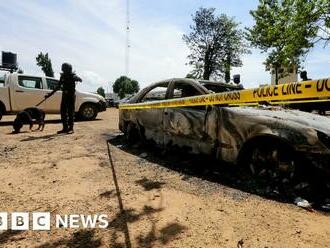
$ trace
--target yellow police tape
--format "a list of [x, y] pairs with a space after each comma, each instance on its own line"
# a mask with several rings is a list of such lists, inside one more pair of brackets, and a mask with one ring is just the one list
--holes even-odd
[[271, 86], [267, 86], [251, 89], [221, 93], [214, 93], [205, 95], [181, 98], [166, 100], [129, 104], [120, 104], [118, 109], [135, 109], [158, 108], [166, 108], [190, 106], [213, 105], [238, 106], [246, 106], [264, 104], [276, 105], [293, 104], [330, 101], [330, 78], [324, 79], [309, 81], [290, 83]]

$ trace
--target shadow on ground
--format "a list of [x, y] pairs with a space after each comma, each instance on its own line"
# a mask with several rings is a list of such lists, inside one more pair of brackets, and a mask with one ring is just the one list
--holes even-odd
[[[150, 231], [145, 235], [140, 233], [136, 239], [140, 247], [152, 248], [156, 242], [160, 242], [164, 245], [174, 239], [187, 228], [179, 223], [170, 223], [158, 230], [157, 226], [157, 222], [159, 219], [159, 213], [164, 210], [162, 206], [163, 198], [160, 189], [166, 183], [151, 180], [144, 178], [135, 182], [145, 189], [145, 191], [149, 191], [154, 190], [158, 191], [160, 199], [159, 200], [159, 207], [155, 208], [148, 205], [148, 203], [144, 205], [143, 209], [140, 211], [130, 208], [131, 209], [125, 209], [122, 200], [120, 187], [118, 183], [116, 172], [116, 167], [113, 161], [113, 157], [110, 140], [107, 140], [107, 144], [109, 160], [112, 172], [113, 180], [115, 187], [115, 191], [108, 191], [101, 194], [100, 197], [105, 197], [109, 198], [116, 195], [118, 200], [119, 211], [113, 220], [109, 224], [108, 228], [110, 228], [112, 232], [111, 240], [110, 242], [113, 247], [132, 247], [130, 233], [129, 234], [128, 224], [138, 221], [142, 219], [150, 221]], [[117, 241], [119, 235], [124, 234], [124, 244]]]
[[[131, 240], [125, 240], [124, 243], [119, 241], [119, 238], [125, 231], [127, 223], [133, 223], [143, 218], [147, 218], [151, 223], [150, 231], [145, 234], [140, 234], [136, 237], [136, 241], [139, 245], [138, 247], [150, 248], [155, 246], [156, 241], [164, 245], [175, 239], [177, 239], [179, 235], [187, 229], [185, 226], [177, 223], [169, 223], [164, 227], [157, 229], [156, 226], [156, 219], [154, 219], [152, 215], [162, 211], [162, 209], [155, 209], [146, 205], [140, 213], [133, 209], [126, 210], [125, 213], [118, 213], [113, 220], [109, 222], [108, 230], [104, 230], [110, 234], [108, 240], [104, 238], [103, 230], [91, 229], [86, 229], [80, 230], [74, 233], [69, 237], [56, 240], [52, 242], [48, 242], [36, 247], [41, 248], [70, 247], [81, 247], [92, 248], [108, 246], [113, 247], [124, 247], [128, 248], [132, 247]], [[7, 239], [2, 244], [6, 243], [9, 240]]]
[[81, 230], [76, 232], [72, 234], [70, 238], [61, 239], [57, 240], [58, 241], [43, 243], [45, 244], [36, 247], [40, 248], [46, 248], [67, 247], [77, 247], [77, 248], [81, 247], [92, 248], [101, 247], [101, 238], [99, 237], [95, 237], [95, 230], [97, 229], [93, 229], [89, 230]]
[[145, 178], [135, 181], [135, 183], [136, 183], [144, 188], [145, 191], [150, 191], [154, 189], [159, 189], [165, 184], [164, 182], [154, 181], [151, 180], [144, 177]]
[[1, 245], [7, 244], [5, 243], [17, 241], [25, 238], [20, 237], [20, 234], [24, 233], [22, 232], [24, 231], [19, 231], [7, 230], [0, 233], [0, 247], [4, 247]]
[[53, 134], [41, 136], [30, 136], [19, 141], [23, 142], [30, 141], [38, 140], [49, 141], [60, 135], [56, 133]]
[[[316, 189], [312, 191], [304, 192], [290, 188], [286, 185], [261, 182], [252, 177], [247, 167], [239, 167], [235, 165], [226, 163], [210, 158], [210, 156], [197, 155], [193, 155], [181, 150], [175, 149], [166, 152], [153, 145], [137, 145], [131, 146], [127, 145], [124, 136], [119, 134], [110, 136], [105, 134], [111, 144], [124, 151], [140, 157], [143, 153], [147, 153], [147, 156], [143, 158], [149, 162], [154, 163], [180, 173], [183, 174], [182, 180], [189, 180], [194, 177], [202, 179], [211, 182], [237, 189], [244, 192], [254, 194], [265, 198], [287, 203], [293, 203], [295, 198], [299, 196], [306, 198], [315, 204], [315, 208], [319, 209], [324, 199], [318, 199], [319, 195]], [[147, 191], [149, 186], [148, 179], [143, 179], [138, 181]], [[246, 197], [236, 192], [234, 198], [240, 199]]]
[[[57, 124], [61, 123], [61, 119], [54, 119], [50, 120], [45, 120], [45, 124], [47, 125], [48, 124]], [[0, 126], [11, 126], [13, 125], [13, 121], [0, 121]], [[94, 120], [89, 120], [92, 121], [101, 121], [102, 119], [97, 118]], [[84, 122], [86, 121], [80, 120], [75, 120], [75, 122]]]
[[[11, 126], [13, 125], [13, 121], [0, 121], [0, 126]], [[54, 124], [61, 123], [61, 120], [59, 119], [56, 119], [52, 120], [46, 120], [45, 123], [48, 124]]]
[[128, 209], [123, 212], [117, 214], [114, 219], [110, 222], [108, 228], [112, 229], [112, 236], [111, 234], [110, 244], [115, 247], [132, 247], [131, 242], [131, 238], [125, 240], [125, 245], [117, 240], [119, 235], [126, 232], [126, 225], [136, 222], [142, 219], [147, 220], [149, 224], [145, 227], [149, 227], [149, 231], [144, 234], [138, 234], [136, 238], [135, 238], [140, 247], [150, 248], [154, 246], [157, 241], [164, 245], [177, 238], [181, 234], [188, 228], [178, 223], [173, 222], [166, 225], [165, 227], [157, 228], [157, 222], [159, 218], [158, 214], [164, 209], [162, 208], [154, 208], [150, 206], [146, 205], [140, 212], [134, 209]]

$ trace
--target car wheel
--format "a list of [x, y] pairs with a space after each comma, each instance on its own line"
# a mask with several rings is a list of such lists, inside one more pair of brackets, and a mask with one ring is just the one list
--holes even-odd
[[98, 112], [96, 106], [93, 104], [88, 103], [83, 105], [82, 106], [79, 111], [79, 115], [80, 119], [85, 120], [94, 120], [96, 117]]
[[248, 163], [247, 164], [252, 175], [257, 178], [266, 180], [266, 182], [270, 180], [275, 181], [290, 181], [294, 179], [296, 168], [296, 161], [294, 153], [291, 148], [290, 150], [284, 145], [273, 143], [263, 143], [259, 145], [255, 145], [250, 151], [247, 159]]

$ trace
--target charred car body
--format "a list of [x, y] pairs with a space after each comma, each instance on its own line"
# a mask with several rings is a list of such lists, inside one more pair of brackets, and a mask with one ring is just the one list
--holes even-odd
[[[263, 173], [265, 166], [272, 168], [280, 173], [284, 172], [291, 176], [298, 166], [307, 163], [306, 157], [319, 169], [329, 175], [330, 162], [330, 120], [325, 117], [296, 110], [291, 110], [278, 107], [261, 106], [257, 107], [230, 107], [213, 105], [211, 106], [194, 106], [165, 108], [120, 109], [120, 118], [119, 127], [129, 140], [140, 138], [145, 141], [153, 141], [162, 147], [175, 146], [188, 149], [191, 153], [201, 153], [215, 156], [219, 159], [232, 163], [243, 163], [249, 166], [253, 174]], [[189, 79], [172, 79], [156, 83], [142, 90], [130, 100], [128, 104], [140, 103], [201, 95], [206, 94], [241, 90], [241, 87], [222, 83]]]

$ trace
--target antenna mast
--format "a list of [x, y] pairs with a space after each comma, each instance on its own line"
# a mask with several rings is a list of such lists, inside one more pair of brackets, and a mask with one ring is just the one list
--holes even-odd
[[127, 78], [129, 75], [129, 60], [130, 56], [129, 52], [130, 48], [130, 14], [129, 4], [129, 0], [126, 0], [126, 40], [125, 57], [125, 71]]

